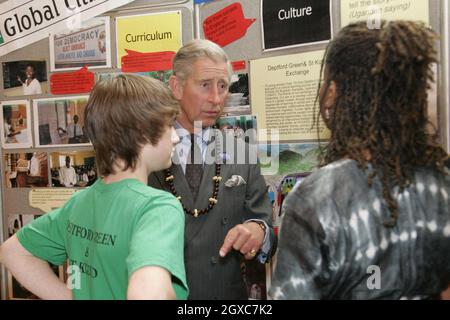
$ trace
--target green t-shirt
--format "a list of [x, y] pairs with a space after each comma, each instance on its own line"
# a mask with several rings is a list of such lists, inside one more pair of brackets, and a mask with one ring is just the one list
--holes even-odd
[[184, 262], [184, 215], [180, 203], [169, 193], [152, 188], [135, 179], [126, 179], [115, 183], [105, 184], [99, 179], [91, 188], [80, 191], [70, 198], [63, 207], [43, 216], [21, 229], [17, 235], [21, 245], [32, 254], [55, 265], [62, 265], [68, 258], [71, 266], [68, 273], [74, 299], [126, 299], [128, 281], [133, 272], [145, 266], [159, 266], [168, 270], [172, 275], [172, 283], [177, 299], [187, 299], [188, 293]]

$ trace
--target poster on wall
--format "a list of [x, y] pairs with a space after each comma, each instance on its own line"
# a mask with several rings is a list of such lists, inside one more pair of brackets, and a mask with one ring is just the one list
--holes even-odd
[[[319, 136], [323, 139], [327, 139], [330, 133], [321, 119], [318, 127], [315, 120], [318, 115], [318, 107], [315, 103], [318, 91], [321, 67], [324, 50], [259, 59], [250, 61], [251, 72], [250, 77], [250, 89], [252, 100], [252, 113], [258, 117], [258, 129], [278, 130], [280, 141], [317, 140]], [[261, 135], [260, 140], [265, 138]]]
[[48, 155], [44, 152], [35, 152], [31, 153], [20, 153], [4, 154], [5, 184], [6, 188], [27, 188], [48, 187], [49, 183], [48, 174]]
[[161, 12], [150, 14], [128, 16], [116, 17], [116, 33], [117, 55], [118, 67], [127, 72], [139, 72], [165, 70], [170, 70], [173, 57], [182, 44], [181, 15], [181, 11], [173, 11], [169, 12]]
[[51, 34], [49, 42], [50, 46], [50, 61], [51, 71], [74, 70], [79, 69], [86, 65], [89, 69], [98, 68], [111, 68], [110, 22], [109, 17], [100, 17], [84, 22], [81, 29], [69, 30], [55, 34]]
[[229, 89], [229, 94], [226, 100], [223, 112], [224, 115], [232, 116], [241, 115], [247, 115], [251, 114], [250, 102], [248, 78], [248, 73], [242, 73], [238, 74], [232, 74]]
[[343, 27], [353, 22], [362, 21], [366, 21], [375, 27], [380, 19], [387, 20], [410, 20], [421, 21], [429, 25], [430, 21], [430, 15], [429, 0], [388, 0], [367, 0], [363, 1], [355, 0], [341, 0], [341, 26]]
[[2, 147], [6, 149], [17, 148], [29, 148], [33, 146], [32, 139], [30, 105], [28, 100], [19, 100], [15, 101], [6, 101], [0, 102], [2, 112], [0, 113], [3, 125], [1, 128], [1, 137]]
[[261, 0], [262, 42], [264, 51], [287, 48], [311, 44], [323, 43], [329, 41], [332, 35], [332, 23], [331, 4], [330, 0]]
[[47, 38], [50, 33], [60, 30], [79, 28], [83, 22], [116, 8], [128, 4], [134, 0], [105, 0], [101, 1], [73, 0], [58, 1], [54, 0], [9, 0], [0, 4], [0, 38], [0, 56], [3, 56], [12, 51], [26, 47], [26, 46], [42, 39]]
[[72, 97], [60, 98], [39, 99], [33, 100], [34, 127], [35, 137], [35, 146], [40, 147], [76, 145], [90, 145], [89, 140], [84, 132], [84, 114], [88, 96], [70, 96]]
[[86, 151], [63, 151], [50, 153], [51, 186], [54, 187], [86, 187], [91, 185], [97, 180], [97, 175], [95, 161], [95, 152], [91, 149]]
[[217, 44], [222, 47], [224, 47], [231, 43], [240, 39], [246, 35], [248, 28], [257, 20], [254, 18], [245, 18], [241, 3], [235, 2], [210, 16], [203, 21], [203, 30], [205, 38]]
[[244, 115], [240, 116], [225, 116], [218, 119], [216, 123], [217, 127], [224, 133], [228, 135], [232, 135], [237, 138], [241, 139], [245, 139], [246, 141], [251, 143], [256, 141], [257, 137], [256, 133], [257, 127], [257, 121], [256, 116], [248, 115]]
[[33, 61], [29, 60], [22, 60], [18, 61], [2, 62], [3, 90], [3, 95], [8, 96], [35, 95], [49, 92], [48, 91], [47, 73], [46, 60], [41, 60]]
[[[147, 77], [150, 77], [159, 80], [167, 85], [168, 85], [169, 80], [171, 75], [173, 75], [173, 71], [171, 70], [161, 70], [157, 71], [141, 72], [136, 72], [136, 74]], [[101, 81], [103, 80], [110, 79], [122, 73], [123, 72], [106, 72], [102, 73], [97, 73], [97, 81]]]

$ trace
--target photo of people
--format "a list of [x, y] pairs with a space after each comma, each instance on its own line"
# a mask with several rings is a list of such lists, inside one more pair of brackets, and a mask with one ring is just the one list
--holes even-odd
[[[160, 71], [142, 72], [137, 72], [136, 74], [143, 76], [149, 77], [160, 80], [162, 82], [168, 85], [168, 82], [170, 77], [173, 73], [173, 71], [172, 70], [168, 70], [164, 71], [165, 70], [158, 70]], [[98, 73], [98, 81], [104, 80], [105, 79], [109, 79], [115, 76], [121, 72], [113, 72], [111, 73]]]
[[142, 72], [138, 72], [137, 74], [150, 77], [157, 79], [166, 84], [168, 84], [169, 79], [170, 77], [173, 73], [173, 71], [171, 70], [163, 71], [165, 70], [159, 70], [161, 71]]
[[48, 91], [47, 70], [46, 61], [39, 61], [23, 60], [21, 61], [3, 62], [2, 65], [4, 95], [7, 96], [37, 95], [49, 92]]
[[46, 187], [49, 185], [48, 170], [48, 155], [44, 152], [36, 152], [32, 153], [26, 153], [4, 154], [5, 184], [7, 188], [23, 188]]
[[5, 148], [28, 148], [32, 147], [32, 142], [30, 108], [28, 100], [19, 100], [17, 101], [5, 101], [1, 103], [1, 107], [2, 111], [1, 114], [3, 126], [1, 127], [2, 147]]
[[233, 74], [231, 78], [231, 83], [229, 89], [229, 94], [223, 112], [224, 115], [228, 116], [247, 115], [251, 114], [249, 95], [248, 74]]
[[[237, 138], [245, 138], [247, 142], [252, 142], [256, 142], [256, 133], [257, 125], [256, 116], [246, 115], [240, 116], [232, 116], [222, 117], [217, 120], [217, 127], [222, 131], [228, 134], [232, 134]], [[248, 138], [252, 137], [251, 141]]]
[[51, 187], [65, 187], [69, 188], [74, 187], [86, 187], [91, 185], [97, 180], [97, 174], [95, 162], [95, 152], [91, 150], [87, 151], [78, 151], [54, 152], [50, 154], [51, 182]]
[[80, 145], [89, 145], [90, 143], [84, 132], [84, 113], [88, 97], [86, 96], [80, 96], [63, 99], [39, 99], [33, 101], [35, 139], [36, 147], [49, 146]]
[[[38, 297], [29, 291], [24, 287], [14, 278], [10, 272], [8, 272], [8, 298], [12, 300], [17, 300], [21, 299], [34, 300], [39, 299]], [[41, 216], [39, 215], [12, 214], [14, 215], [8, 215], [8, 237], [10, 237], [20, 230], [23, 227], [35, 219], [39, 218]], [[64, 280], [64, 267], [50, 264], [51, 267], [56, 275], [62, 280]]]
[[60, 33], [50, 35], [50, 57], [51, 71], [74, 70], [79, 69], [86, 65], [89, 69], [100, 68], [106, 68], [111, 67], [110, 32], [110, 22], [109, 17], [99, 17], [83, 22], [81, 27], [77, 29], [66, 30]]

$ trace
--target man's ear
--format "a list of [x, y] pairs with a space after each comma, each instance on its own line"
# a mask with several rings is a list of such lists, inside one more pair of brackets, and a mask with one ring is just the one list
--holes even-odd
[[174, 75], [171, 75], [169, 79], [169, 86], [172, 91], [174, 96], [177, 100], [181, 100], [183, 95], [183, 87], [182, 80], [178, 77]]

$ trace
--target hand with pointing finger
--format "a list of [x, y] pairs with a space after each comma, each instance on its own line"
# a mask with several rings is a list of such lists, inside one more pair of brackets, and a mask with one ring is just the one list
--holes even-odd
[[224, 257], [233, 249], [238, 251], [245, 256], [245, 259], [250, 260], [254, 258], [262, 246], [265, 234], [261, 228], [258, 223], [252, 221], [246, 223], [237, 225], [229, 231], [225, 238], [223, 245], [220, 249], [219, 253], [222, 258]]

